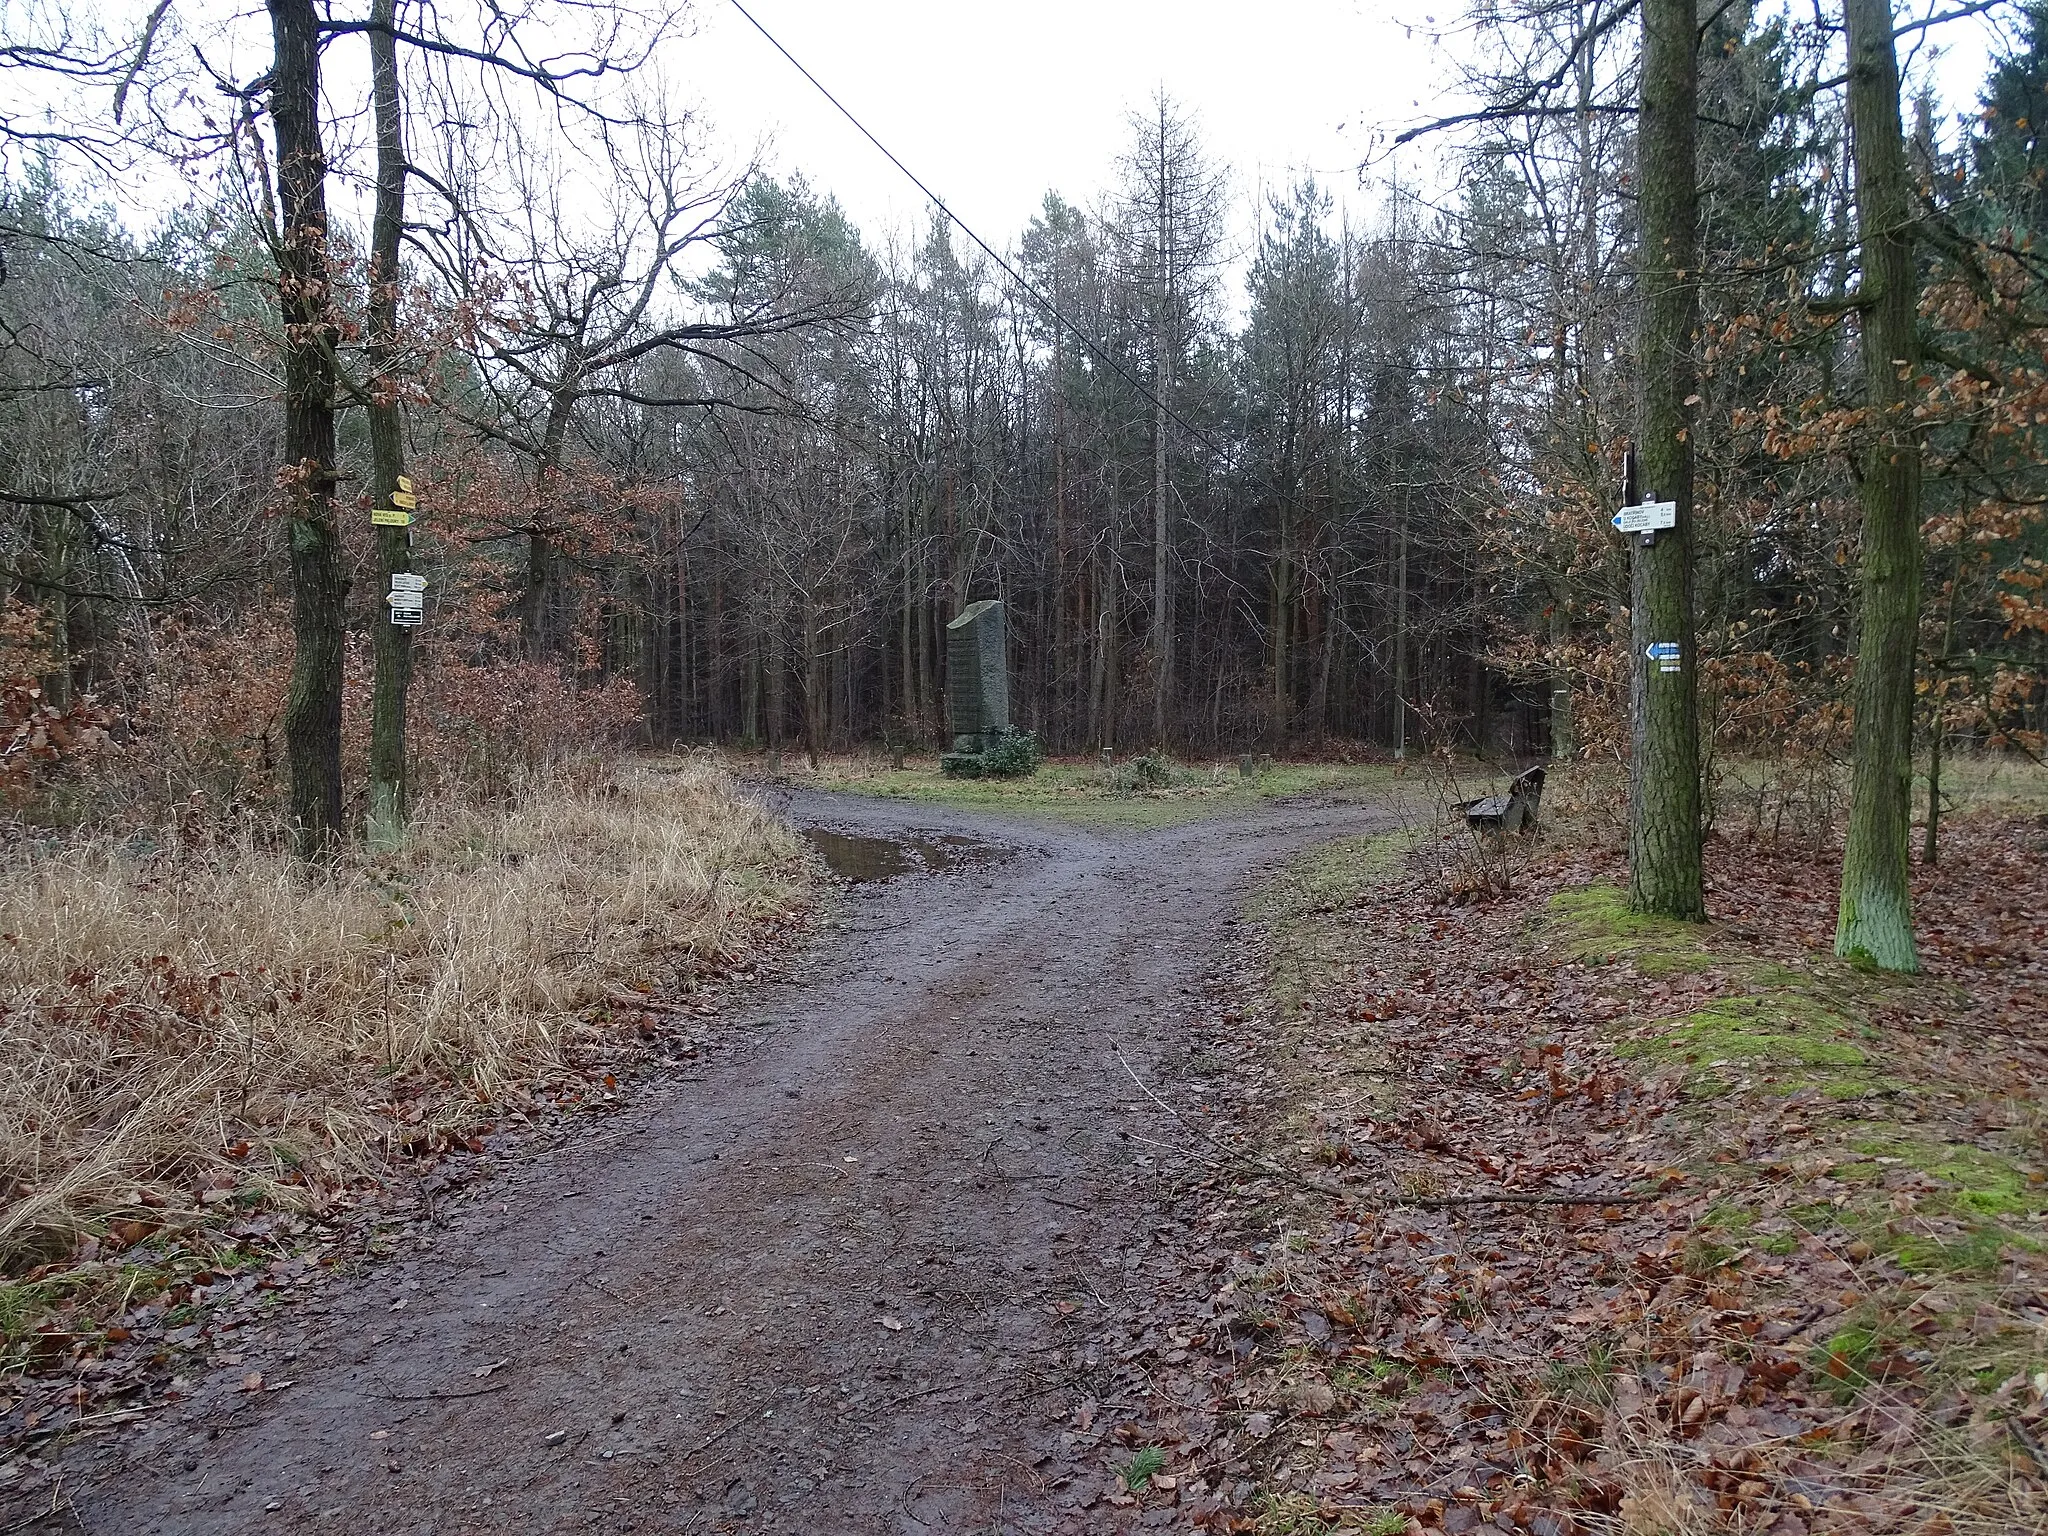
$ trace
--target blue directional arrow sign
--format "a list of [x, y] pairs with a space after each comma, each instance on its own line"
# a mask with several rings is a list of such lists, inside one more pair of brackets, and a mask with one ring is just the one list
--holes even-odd
[[1646, 657], [1651, 660], [1661, 662], [1678, 660], [1682, 652], [1679, 642], [1653, 642], [1646, 649]]
[[1625, 534], [1651, 532], [1674, 528], [1676, 521], [1676, 501], [1650, 501], [1621, 508], [1611, 519], [1612, 527]]

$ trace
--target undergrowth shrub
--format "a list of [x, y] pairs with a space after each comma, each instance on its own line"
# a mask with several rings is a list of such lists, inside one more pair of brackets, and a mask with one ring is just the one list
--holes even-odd
[[314, 869], [245, 828], [212, 841], [77, 836], [15, 843], [0, 854], [0, 1267], [139, 1220], [155, 1224], [223, 1201], [309, 1205], [394, 1154], [446, 1145], [569, 1073], [572, 1055], [598, 1031], [592, 1008], [636, 976], [671, 986], [740, 952], [756, 920], [790, 907], [805, 887], [805, 861], [794, 836], [708, 764], [690, 761], [673, 771], [634, 767], [595, 787], [534, 783], [517, 803], [483, 809], [442, 800], [423, 805], [405, 853], [377, 859], [356, 852]]
[[62, 668], [47, 615], [9, 595], [0, 604], [0, 798], [14, 806], [50, 789], [61, 777], [94, 760], [107, 744], [103, 713], [91, 697], [53, 699], [45, 681]]
[[[199, 818], [225, 824], [274, 819], [282, 810], [286, 786], [281, 727], [293, 646], [287, 614], [280, 604], [254, 610], [233, 627], [166, 623], [155, 636], [152, 659], [119, 723], [120, 751], [97, 758], [92, 775], [80, 784], [73, 815], [31, 804], [39, 819], [132, 827]], [[630, 678], [583, 683], [567, 665], [510, 659], [470, 640], [465, 628], [451, 621], [443, 630], [424, 629], [417, 644], [408, 723], [409, 774], [415, 797], [498, 801], [517, 794], [537, 775], [556, 779], [637, 743], [644, 733], [643, 695]], [[368, 634], [352, 631], [343, 649], [343, 781], [353, 787], [349, 818], [359, 824], [366, 808], [373, 658]]]
[[1025, 777], [1036, 773], [1043, 760], [1042, 745], [1034, 733], [1009, 726], [985, 733], [983, 749], [976, 751], [954, 751], [943, 754], [940, 761], [942, 773], [952, 776], [973, 778], [992, 777]]
[[1190, 778], [1156, 748], [1106, 770], [1104, 777], [1108, 791], [1115, 795], [1128, 795], [1166, 791]]

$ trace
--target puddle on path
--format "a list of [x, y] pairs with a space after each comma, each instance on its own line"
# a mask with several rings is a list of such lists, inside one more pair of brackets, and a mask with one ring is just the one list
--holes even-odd
[[992, 846], [966, 835], [950, 834], [919, 838], [885, 838], [846, 834], [819, 828], [806, 828], [803, 834], [823, 858], [831, 872], [851, 883], [883, 881], [902, 875], [944, 870], [990, 852]]

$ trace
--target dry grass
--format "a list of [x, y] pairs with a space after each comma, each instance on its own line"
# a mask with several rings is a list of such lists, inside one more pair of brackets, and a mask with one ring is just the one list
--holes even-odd
[[385, 860], [355, 854], [315, 871], [253, 838], [209, 844], [141, 839], [19, 846], [0, 858], [0, 1270], [64, 1250], [88, 1231], [118, 1243], [123, 1224], [221, 1205], [318, 1202], [321, 1190], [370, 1172], [391, 1152], [461, 1135], [560, 1073], [606, 992], [637, 981], [672, 985], [743, 947], [751, 924], [800, 900], [809, 868], [799, 841], [704, 763], [682, 760], [624, 768], [598, 789], [539, 788], [513, 808], [427, 807], [406, 854]]

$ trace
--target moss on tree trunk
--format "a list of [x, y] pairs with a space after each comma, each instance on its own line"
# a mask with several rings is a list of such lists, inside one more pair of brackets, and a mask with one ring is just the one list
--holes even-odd
[[1861, 495], [1863, 517], [1851, 804], [1835, 944], [1837, 954], [1896, 971], [1918, 970], [1910, 907], [1911, 736], [1921, 576], [1919, 517], [1922, 456], [1906, 400], [1919, 356], [1911, 228], [1914, 219], [1899, 112], [1899, 80], [1889, 0], [1845, 0], [1850, 60], [1848, 103], [1853, 139], [1863, 260], [1862, 337], [1871, 441], [1864, 455]]

